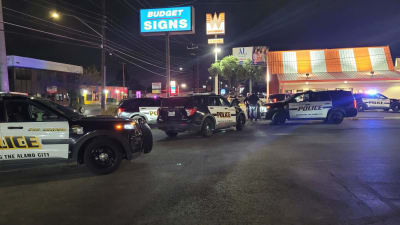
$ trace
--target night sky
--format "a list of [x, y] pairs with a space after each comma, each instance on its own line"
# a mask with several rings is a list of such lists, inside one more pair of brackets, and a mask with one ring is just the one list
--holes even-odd
[[[205, 33], [205, 12], [226, 11], [226, 31], [223, 55], [231, 55], [231, 48], [258, 45], [270, 46], [271, 50], [287, 50], [333, 48], [389, 45], [393, 58], [400, 57], [400, 0], [254, 0], [224, 0], [214, 1], [200, 0], [196, 1], [162, 0], [155, 1], [135, 0], [107, 0], [107, 36], [111, 42], [110, 46], [115, 49], [123, 49], [128, 56], [115, 52], [107, 56], [108, 82], [113, 85], [121, 85], [121, 63], [127, 59], [128, 79], [135, 79], [147, 87], [151, 81], [165, 81], [164, 77], [155, 74], [164, 74], [165, 60], [165, 41], [163, 37], [142, 37], [139, 33], [139, 8], [167, 7], [184, 4], [194, 5], [196, 16], [196, 34], [192, 35], [174, 36], [171, 41], [172, 69], [184, 68], [184, 73], [172, 72], [173, 77], [192, 85], [193, 67], [194, 61], [186, 47], [192, 43], [199, 44], [201, 80], [205, 81], [208, 77], [207, 69], [213, 60], [212, 47], [207, 45], [207, 37]], [[80, 17], [100, 32], [100, 1], [94, 0], [67, 1], [53, 0], [3, 0], [4, 12], [4, 21], [76, 39], [72, 40], [28, 30], [9, 25], [5, 25], [7, 55], [16, 55], [85, 66], [95, 65], [99, 67], [100, 61], [99, 41], [95, 33], [83, 26], [72, 17], [63, 16], [60, 21], [52, 21], [49, 17], [49, 12], [53, 9]], [[138, 67], [138, 65], [154, 72], [152, 73]], [[65, 27], [58, 26], [45, 21], [54, 22]]]

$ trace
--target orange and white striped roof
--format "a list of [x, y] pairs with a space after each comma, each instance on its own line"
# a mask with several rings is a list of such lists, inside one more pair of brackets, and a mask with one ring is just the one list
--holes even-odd
[[270, 74], [281, 74], [292, 73], [303, 74], [307, 73], [346, 72], [358, 72], [375, 71], [394, 70], [393, 63], [389, 47], [387, 46], [380, 47], [373, 47], [351, 48], [335, 49], [313, 50], [283, 51], [274, 51], [268, 52], [268, 66], [270, 70]]

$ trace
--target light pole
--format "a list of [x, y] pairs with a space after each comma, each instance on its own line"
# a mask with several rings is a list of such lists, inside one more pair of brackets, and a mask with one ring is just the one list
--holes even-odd
[[[215, 77], [214, 84], [214, 89], [216, 94], [219, 94], [219, 88], [218, 77], [218, 73]], [[219, 54], [221, 52], [221, 48], [218, 47], [216, 43], [214, 50], [215, 56], [215, 62], [218, 62], [218, 52]]]
[[[105, 28], [104, 30], [105, 23], [103, 18], [102, 31], [103, 35], [97, 31], [82, 19], [74, 15], [70, 14], [60, 13], [56, 11], [51, 11], [50, 13], [50, 17], [55, 20], [59, 20], [62, 16], [66, 16], [71, 17], [77, 20], [96, 34], [101, 38], [101, 44], [100, 46], [102, 50], [101, 59], [101, 73], [103, 78], [102, 80], [102, 84], [101, 101], [101, 109], [105, 110], [106, 106], [105, 92], [104, 92], [106, 84], [106, 76], [105, 55]], [[103, 0], [103, 10], [105, 10], [105, 3]]]

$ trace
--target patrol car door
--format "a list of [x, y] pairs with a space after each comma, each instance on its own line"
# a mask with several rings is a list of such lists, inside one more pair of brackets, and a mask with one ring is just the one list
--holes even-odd
[[225, 115], [224, 115], [227, 120], [229, 120], [230, 127], [236, 124], [236, 109], [235, 107], [231, 107], [231, 105], [228, 100], [223, 97], [220, 97], [220, 101], [225, 113]]
[[209, 99], [208, 108], [210, 112], [214, 117], [216, 122], [215, 126], [217, 129], [222, 128], [229, 127], [230, 125], [230, 119], [226, 116], [228, 116], [228, 110], [225, 109], [226, 107], [222, 105], [221, 106], [221, 101], [219, 97], [217, 96], [211, 96], [213, 97], [209, 97]]
[[142, 99], [141, 103], [139, 107], [139, 112], [147, 117], [146, 120], [149, 122], [154, 122], [157, 120], [158, 114], [158, 110], [160, 107], [160, 105], [159, 100], [151, 99]]
[[377, 94], [376, 97], [377, 97], [376, 102], [377, 106], [375, 107], [379, 108], [386, 109], [390, 108], [390, 99], [385, 96], [381, 94]]
[[328, 94], [316, 93], [311, 92], [307, 92], [299, 95], [294, 98], [293, 102], [289, 103], [289, 114], [291, 119], [314, 119], [325, 118], [329, 110], [332, 106], [332, 103]]
[[3, 160], [32, 159], [55, 158], [68, 158], [69, 125], [67, 120], [63, 118], [46, 107], [28, 100], [5, 100], [5, 121], [0, 124], [1, 135], [2, 133], [0, 155]]

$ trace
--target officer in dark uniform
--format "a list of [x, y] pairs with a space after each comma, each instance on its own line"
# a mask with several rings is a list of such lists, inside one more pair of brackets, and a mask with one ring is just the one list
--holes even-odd
[[258, 115], [257, 117], [257, 112], [259, 97], [254, 93], [253, 92], [250, 96], [246, 97], [246, 99], [244, 101], [247, 106], [248, 104], [248, 116], [250, 120], [251, 120], [255, 119], [257, 122]]

